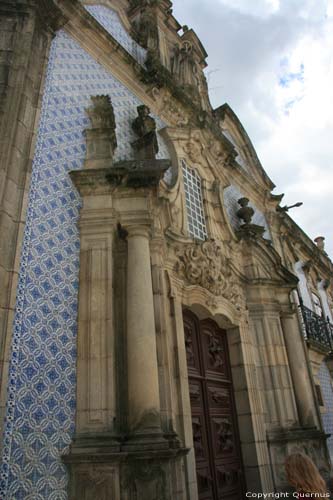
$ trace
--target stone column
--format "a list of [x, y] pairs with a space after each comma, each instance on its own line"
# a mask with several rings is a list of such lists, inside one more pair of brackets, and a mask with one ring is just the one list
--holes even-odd
[[290, 369], [294, 387], [294, 393], [299, 417], [300, 425], [306, 427], [318, 425], [318, 421], [316, 417], [313, 394], [310, 379], [311, 376], [308, 371], [303, 342], [295, 313], [290, 312], [282, 315], [281, 320], [289, 362]]
[[149, 239], [149, 227], [137, 225], [128, 227], [128, 259], [127, 282], [127, 340], [128, 382], [128, 395], [129, 411], [128, 422], [131, 434], [146, 436], [157, 434], [161, 435], [160, 414], [160, 403], [158, 377], [158, 371], [152, 285]]

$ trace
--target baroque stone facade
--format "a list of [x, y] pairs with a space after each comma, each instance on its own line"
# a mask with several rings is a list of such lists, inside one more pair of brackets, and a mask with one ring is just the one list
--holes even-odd
[[1, 456], [0, 498], [11, 500], [81, 499], [156, 500], [239, 499], [245, 490], [268, 492], [288, 490], [283, 464], [286, 455], [297, 448], [309, 454], [328, 477], [332, 452], [333, 405], [331, 352], [333, 348], [331, 264], [320, 236], [314, 244], [292, 221], [259, 161], [248, 136], [227, 103], [214, 110], [210, 105], [204, 71], [207, 54], [194, 31], [177, 24], [170, 1], [86, 0], [6, 0], [0, 4], [0, 251], [0, 385]]

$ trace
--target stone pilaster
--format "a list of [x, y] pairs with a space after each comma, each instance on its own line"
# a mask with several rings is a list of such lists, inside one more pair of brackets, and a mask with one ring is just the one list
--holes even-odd
[[277, 428], [286, 428], [298, 425], [298, 415], [295, 400], [292, 380], [291, 377], [284, 337], [281, 325], [278, 305], [265, 306], [264, 304], [257, 304], [256, 306], [252, 305], [250, 309], [250, 328], [254, 340], [257, 377], [265, 416], [266, 430]]
[[82, 219], [81, 224], [80, 282], [79, 299], [78, 346], [77, 373], [78, 377], [76, 431], [77, 435], [96, 433], [96, 432], [109, 433], [113, 431], [113, 427], [116, 416], [115, 355], [115, 337], [113, 325], [113, 313], [112, 272], [113, 262], [112, 250], [114, 228], [110, 219], [104, 216], [102, 221], [95, 217], [91, 224]]
[[307, 363], [304, 350], [304, 344], [296, 315], [292, 313], [286, 313], [281, 316], [281, 322], [284, 335], [287, 352], [294, 390], [300, 425], [305, 427], [310, 426], [320, 426], [316, 416], [315, 405], [311, 383], [310, 374], [307, 367]]

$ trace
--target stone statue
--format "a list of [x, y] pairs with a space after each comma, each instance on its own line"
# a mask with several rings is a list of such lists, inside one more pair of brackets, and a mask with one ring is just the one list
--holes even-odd
[[159, 37], [156, 17], [153, 10], [149, 5], [143, 11], [140, 18], [138, 29], [138, 40], [141, 45], [148, 50], [154, 53], [158, 50], [158, 41]]
[[249, 198], [243, 197], [238, 200], [239, 205], [241, 205], [241, 207], [237, 212], [237, 214], [236, 214], [239, 219], [243, 220], [245, 224], [251, 224], [252, 218], [254, 214], [255, 213], [253, 208], [248, 206], [249, 202]]
[[196, 68], [194, 59], [193, 54], [193, 48], [191, 42], [185, 41], [182, 46], [180, 52], [180, 65], [179, 80], [182, 85], [191, 85], [195, 84], [195, 74]]
[[173, 53], [171, 60], [171, 69], [172, 73], [176, 78], [180, 85], [184, 86], [189, 85], [196, 85], [196, 70], [197, 70], [195, 62], [193, 55], [193, 49], [192, 44], [188, 41], [184, 41], [181, 47], [177, 44], [174, 48]]
[[137, 159], [144, 160], [148, 160], [155, 159], [157, 154], [159, 150], [158, 145], [156, 130], [156, 123], [154, 119], [150, 116], [150, 109], [145, 105], [140, 105], [137, 109], [138, 113], [138, 117], [134, 121], [132, 125], [133, 130], [140, 138], [132, 144], [133, 147], [136, 151]]

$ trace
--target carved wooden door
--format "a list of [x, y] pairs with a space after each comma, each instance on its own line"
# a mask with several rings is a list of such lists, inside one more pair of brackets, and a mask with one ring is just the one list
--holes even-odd
[[184, 324], [192, 417], [193, 437], [196, 463], [199, 500], [238, 500], [242, 498], [243, 486], [243, 478], [237, 422], [234, 400], [226, 333], [222, 330], [212, 321], [208, 320], [200, 322], [192, 313], [184, 311]]

